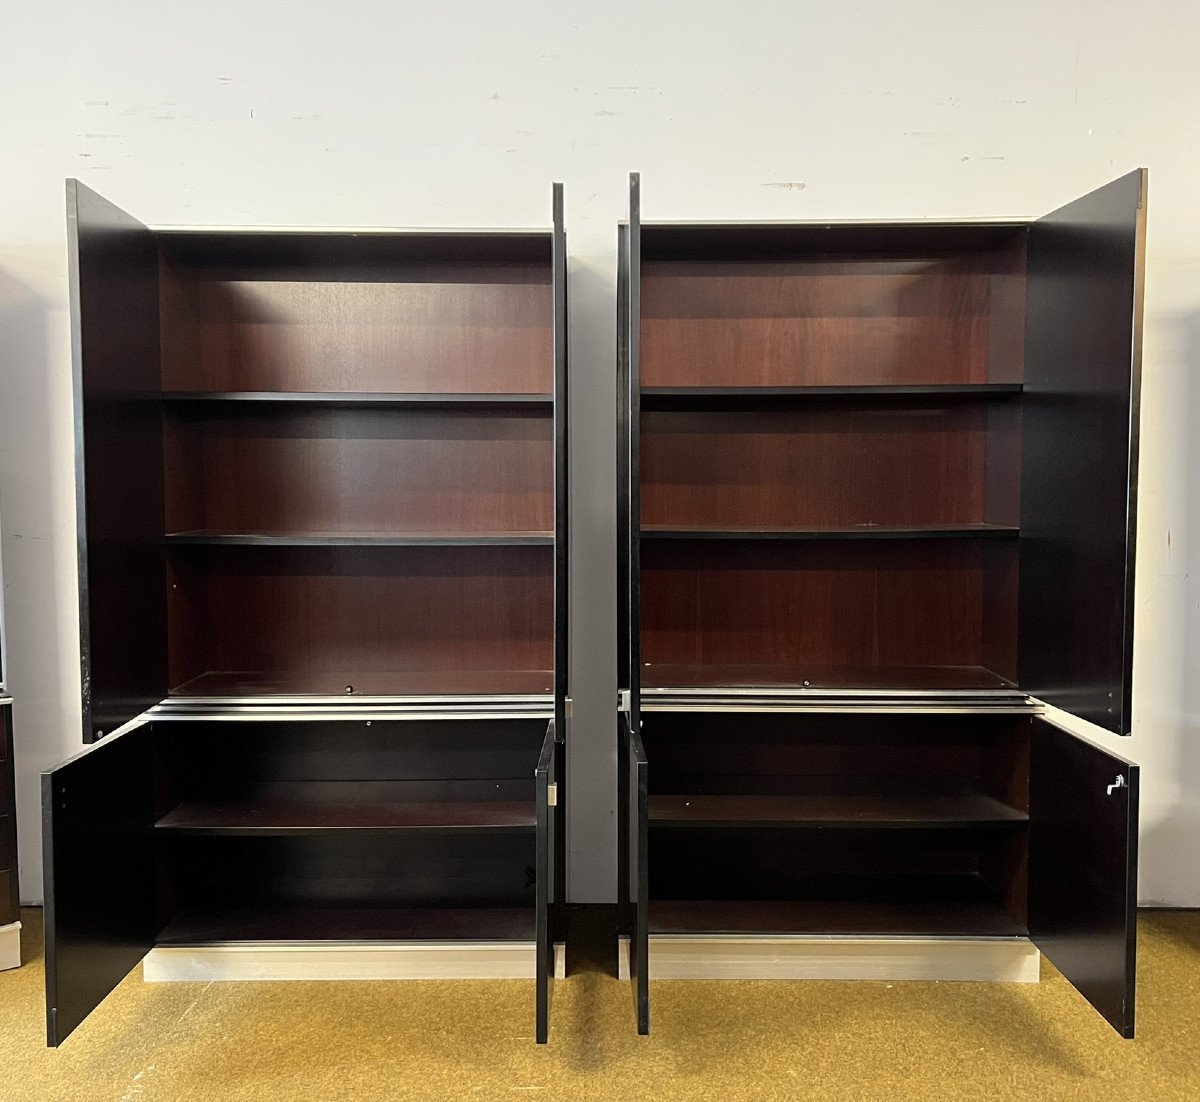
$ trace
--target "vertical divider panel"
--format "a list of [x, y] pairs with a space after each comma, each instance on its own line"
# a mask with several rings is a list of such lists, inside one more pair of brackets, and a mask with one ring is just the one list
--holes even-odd
[[640, 204], [640, 173], [630, 173], [630, 188], [627, 257], [627, 345], [629, 442], [628, 446], [629, 584], [629, 704], [630, 731], [636, 736], [640, 731], [641, 612], [640, 589], [640, 391], [641, 245]]
[[[567, 256], [563, 184], [555, 183], [552, 189], [553, 236], [552, 251], [554, 380], [553, 389], [555, 468], [554, 478], [555, 614], [555, 675], [554, 734], [562, 749], [555, 754], [553, 776], [561, 800], [566, 794], [566, 743], [570, 725], [567, 703], [570, 694], [569, 601], [570, 535], [569, 512], [569, 393]], [[554, 814], [554, 941], [565, 938], [567, 889], [566, 872], [566, 814]]]

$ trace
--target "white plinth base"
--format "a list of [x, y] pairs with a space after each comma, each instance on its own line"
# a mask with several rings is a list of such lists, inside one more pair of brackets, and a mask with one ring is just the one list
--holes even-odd
[[0, 927], [0, 970], [6, 970], [20, 967], [21, 963], [20, 936], [21, 922], [17, 921]]
[[[656, 935], [649, 938], [649, 977], [653, 980], [683, 979], [880, 980], [969, 981], [1035, 983], [1040, 979], [1040, 951], [1025, 938], [866, 938], [835, 936], [720, 936]], [[629, 979], [629, 940], [621, 937], [619, 948], [619, 970], [622, 979]]]
[[[143, 977], [146, 982], [213, 981], [368, 980], [535, 979], [535, 943], [491, 942], [351, 942], [347, 943], [277, 943], [225, 944], [189, 947], [162, 947], [153, 949], [143, 960]], [[565, 945], [555, 944], [555, 975], [559, 978], [565, 975]]]

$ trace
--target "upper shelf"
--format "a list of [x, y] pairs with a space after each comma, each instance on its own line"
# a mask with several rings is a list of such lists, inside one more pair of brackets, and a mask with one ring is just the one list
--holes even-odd
[[415, 408], [435, 407], [550, 408], [553, 404], [553, 395], [545, 393], [499, 393], [485, 392], [439, 393], [284, 391], [168, 391], [163, 393], [163, 400], [174, 403], [241, 403], [350, 407]]
[[652, 525], [641, 525], [640, 534], [643, 539], [676, 540], [798, 540], [1012, 538], [1019, 536], [1019, 528], [989, 523], [969, 523], [963, 524], [898, 526], [876, 525], [777, 527], [773, 528], [729, 528]]
[[968, 383], [775, 387], [771, 386], [747, 387], [642, 387], [640, 391], [641, 406], [645, 409], [668, 409], [739, 406], [804, 402], [815, 400], [964, 400], [1019, 395], [1023, 389], [1022, 383]]
[[982, 666], [942, 666], [908, 667], [888, 666], [832, 667], [801, 663], [774, 666], [661, 663], [645, 662], [642, 668], [641, 682], [644, 690], [667, 689], [770, 689], [803, 691], [808, 690], [874, 690], [943, 692], [948, 691], [1013, 689], [1013, 683]]
[[378, 697], [530, 696], [554, 693], [554, 675], [552, 670], [514, 670], [433, 669], [429, 670], [394, 670], [230, 671], [210, 670], [172, 689], [172, 698], [256, 697], [261, 698], [303, 696], [339, 698]]
[[168, 533], [164, 539], [169, 546], [251, 546], [274, 547], [406, 547], [429, 546], [518, 546], [553, 545], [554, 533], [543, 531], [478, 532], [474, 531], [452, 532], [230, 532], [210, 530], [191, 530]]

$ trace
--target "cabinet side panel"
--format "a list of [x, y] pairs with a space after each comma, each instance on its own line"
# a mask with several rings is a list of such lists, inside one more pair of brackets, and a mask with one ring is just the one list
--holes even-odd
[[76, 181], [68, 181], [67, 201], [75, 403], [77, 510], [81, 618], [81, 682], [85, 741], [91, 741], [161, 700], [166, 690], [166, 604], [163, 543], [164, 513], [158, 291], [158, 254], [154, 236], [147, 228]]
[[1130, 731], [1134, 543], [1136, 500], [1145, 189], [1145, 171], [1134, 172], [1033, 223], [1028, 238], [1028, 300], [1021, 508], [1020, 595], [1020, 683], [1023, 688], [1047, 702], [1122, 735]]

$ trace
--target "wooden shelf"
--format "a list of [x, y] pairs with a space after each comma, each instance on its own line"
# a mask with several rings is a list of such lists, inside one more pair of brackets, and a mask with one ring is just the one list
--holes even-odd
[[365, 532], [230, 532], [210, 530], [170, 532], [164, 538], [168, 546], [348, 547], [481, 546], [514, 546], [553, 545], [554, 533], [534, 531], [520, 532], [422, 532], [400, 533]]
[[435, 670], [371, 671], [208, 671], [171, 690], [174, 697], [284, 696], [313, 696], [353, 698], [357, 696], [444, 696], [539, 695], [553, 693], [554, 679], [552, 670]]
[[664, 410], [713, 407], [718, 408], [746, 407], [762, 404], [775, 408], [792, 403], [815, 401], [916, 401], [920, 402], [1003, 398], [1018, 395], [1024, 390], [1022, 383], [947, 383], [939, 384], [800, 386], [641, 387], [640, 404], [642, 409]]
[[911, 667], [819, 667], [795, 665], [751, 665], [659, 664], [645, 663], [642, 669], [643, 688], [794, 688], [798, 690], [882, 689], [893, 690], [915, 689], [948, 691], [982, 689], [1013, 689], [1012, 683], [982, 666]]
[[464, 908], [408, 907], [342, 908], [328, 907], [256, 907], [193, 909], [179, 911], [156, 939], [157, 946], [195, 946], [209, 944], [266, 941], [452, 941], [465, 940], [525, 942], [535, 940], [535, 915], [532, 907], [470, 907]]
[[672, 540], [796, 540], [889, 539], [1017, 538], [1021, 531], [1016, 527], [985, 523], [971, 523], [955, 525], [924, 525], [902, 526], [867, 525], [816, 527], [817, 526], [766, 528], [721, 528], [644, 525], [640, 528], [641, 538]]
[[325, 834], [335, 831], [386, 833], [417, 830], [450, 831], [463, 834], [532, 831], [536, 824], [536, 809], [531, 801], [342, 802], [321, 802], [252, 797], [235, 802], [191, 802], [180, 804], [156, 823], [156, 830], [170, 834], [226, 836], [283, 836]]
[[813, 827], [824, 828], [1020, 828], [1028, 823], [1028, 815], [986, 794], [944, 795], [891, 793], [879, 794], [732, 795], [723, 794], [651, 795], [648, 815], [653, 826], [697, 828]]
[[166, 391], [162, 396], [164, 401], [183, 405], [203, 403], [252, 403], [269, 407], [273, 405], [294, 405], [352, 407], [407, 407], [411, 408], [461, 406], [506, 407], [553, 407], [553, 396], [547, 393], [496, 393], [484, 392], [438, 393], [283, 391]]
[[941, 890], [922, 898], [914, 896], [896, 900], [736, 901], [650, 901], [649, 925], [651, 934], [815, 934], [857, 936], [961, 936], [1006, 937], [1025, 936], [1028, 929], [988, 896], [967, 876], [947, 876]]

